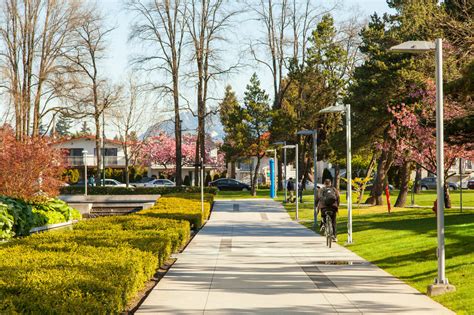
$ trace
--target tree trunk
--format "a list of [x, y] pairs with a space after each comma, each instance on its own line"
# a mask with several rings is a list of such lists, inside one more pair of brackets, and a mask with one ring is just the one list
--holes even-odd
[[416, 173], [414, 185], [414, 193], [418, 194], [419, 193], [421, 189], [420, 185], [421, 177], [421, 170], [422, 170], [420, 165], [418, 163], [416, 166]]
[[445, 208], [449, 208], [448, 209], [452, 207], [450, 195], [449, 191], [449, 187], [445, 179], [444, 192], [444, 200]]
[[384, 187], [387, 175], [387, 174], [392, 164], [393, 160], [393, 152], [382, 151], [382, 153], [379, 159], [377, 169], [377, 175], [371, 192], [371, 196], [367, 199], [365, 203], [375, 205], [384, 205], [383, 198]]
[[412, 165], [410, 162], [406, 162], [401, 166], [399, 175], [400, 179], [400, 190], [396, 201], [394, 207], [403, 207], [405, 206], [409, 190], [409, 184], [412, 167]]
[[[373, 172], [373, 170], [375, 166], [376, 159], [376, 155], [375, 152], [372, 156], [371, 160], [368, 167], [367, 172], [365, 176], [365, 182], [370, 178]], [[363, 197], [366, 186], [366, 184], [363, 184], [363, 185], [360, 192], [358, 200], [358, 201], [359, 206], [362, 202]]]
[[252, 196], [256, 196], [256, 189], [258, 177], [259, 170], [261, 157], [259, 156], [257, 156], [257, 163], [255, 169], [254, 168], [254, 173], [252, 178], [251, 189]]
[[236, 161], [231, 161], [231, 167], [230, 174], [230, 178], [235, 179], [236, 177]]
[[96, 151], [96, 160], [97, 164], [96, 173], [96, 178], [98, 179], [97, 184], [97, 186], [101, 186], [101, 180], [100, 182], [101, 176], [102, 157], [101, 150], [102, 152], [101, 141], [101, 132], [100, 119], [100, 115], [95, 114], [94, 119], [96, 131], [95, 137]]
[[335, 170], [334, 185], [335, 187], [339, 192], [340, 188], [340, 168], [339, 164], [336, 164], [335, 166]]

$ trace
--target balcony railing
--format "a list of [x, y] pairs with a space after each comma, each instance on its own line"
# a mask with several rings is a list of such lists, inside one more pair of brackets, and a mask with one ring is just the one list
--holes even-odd
[[[124, 157], [112, 156], [105, 156], [104, 163], [105, 161], [105, 167], [110, 167], [125, 166], [125, 161]], [[85, 159], [81, 156], [67, 156], [65, 161], [67, 165], [71, 167], [84, 166]], [[86, 161], [88, 166], [94, 167], [97, 166], [96, 156], [88, 156]]]

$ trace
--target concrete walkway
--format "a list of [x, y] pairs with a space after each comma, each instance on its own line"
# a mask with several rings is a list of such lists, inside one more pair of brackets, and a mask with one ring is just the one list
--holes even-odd
[[[211, 219], [190, 244], [185, 251], [177, 256], [178, 260], [168, 273], [153, 290], [139, 309], [137, 313], [203, 314], [359, 314], [455, 314], [449, 310], [341, 246], [335, 245], [330, 249], [325, 246], [325, 239], [291, 220], [281, 205], [271, 200], [217, 201]], [[334, 261], [352, 261], [353, 265], [341, 264], [327, 264]]]

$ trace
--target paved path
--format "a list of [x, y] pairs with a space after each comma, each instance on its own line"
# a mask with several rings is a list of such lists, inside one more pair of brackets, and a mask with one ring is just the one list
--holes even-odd
[[[216, 201], [211, 219], [194, 239], [183, 253], [179, 254], [177, 262], [153, 290], [139, 309], [137, 313], [206, 314], [336, 314], [342, 313], [365, 314], [371, 313], [384, 314], [454, 314], [449, 310], [341, 246], [336, 245], [330, 250], [325, 245], [325, 239], [291, 220], [281, 205], [269, 200]], [[353, 261], [353, 265], [328, 265], [325, 261]]]

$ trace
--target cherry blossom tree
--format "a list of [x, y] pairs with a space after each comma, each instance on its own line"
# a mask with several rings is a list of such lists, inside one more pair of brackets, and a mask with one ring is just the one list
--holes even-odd
[[[174, 174], [176, 167], [175, 142], [174, 138], [164, 133], [162, 133], [144, 141], [141, 145], [140, 161], [144, 164], [148, 165], [157, 164], [163, 166], [166, 174]], [[181, 147], [182, 153], [182, 166], [187, 165], [193, 165], [194, 163], [196, 148], [196, 135], [188, 134], [183, 134]], [[224, 160], [222, 152], [215, 157], [211, 157], [210, 150], [216, 146], [208, 136], [206, 142], [206, 159], [205, 164], [210, 165], [219, 171], [223, 170], [224, 166]]]
[[[400, 103], [389, 108], [389, 112], [393, 117], [388, 134], [388, 138], [384, 143], [383, 150], [394, 150], [395, 154], [395, 163], [399, 165], [408, 162], [418, 163], [423, 168], [432, 173], [436, 173], [437, 166], [436, 155], [436, 130], [435, 111], [436, 95], [434, 83], [429, 80], [425, 89], [414, 89], [409, 96], [410, 103]], [[444, 179], [444, 191], [446, 208], [450, 208], [451, 204], [447, 182], [447, 179], [451, 176], [450, 169], [454, 164], [457, 158], [474, 159], [474, 151], [466, 149], [468, 148], [461, 144], [455, 144], [448, 142], [445, 138], [444, 145], [445, 166]], [[444, 120], [451, 120], [467, 114], [461, 105], [449, 99], [445, 101], [444, 109], [445, 111]]]

